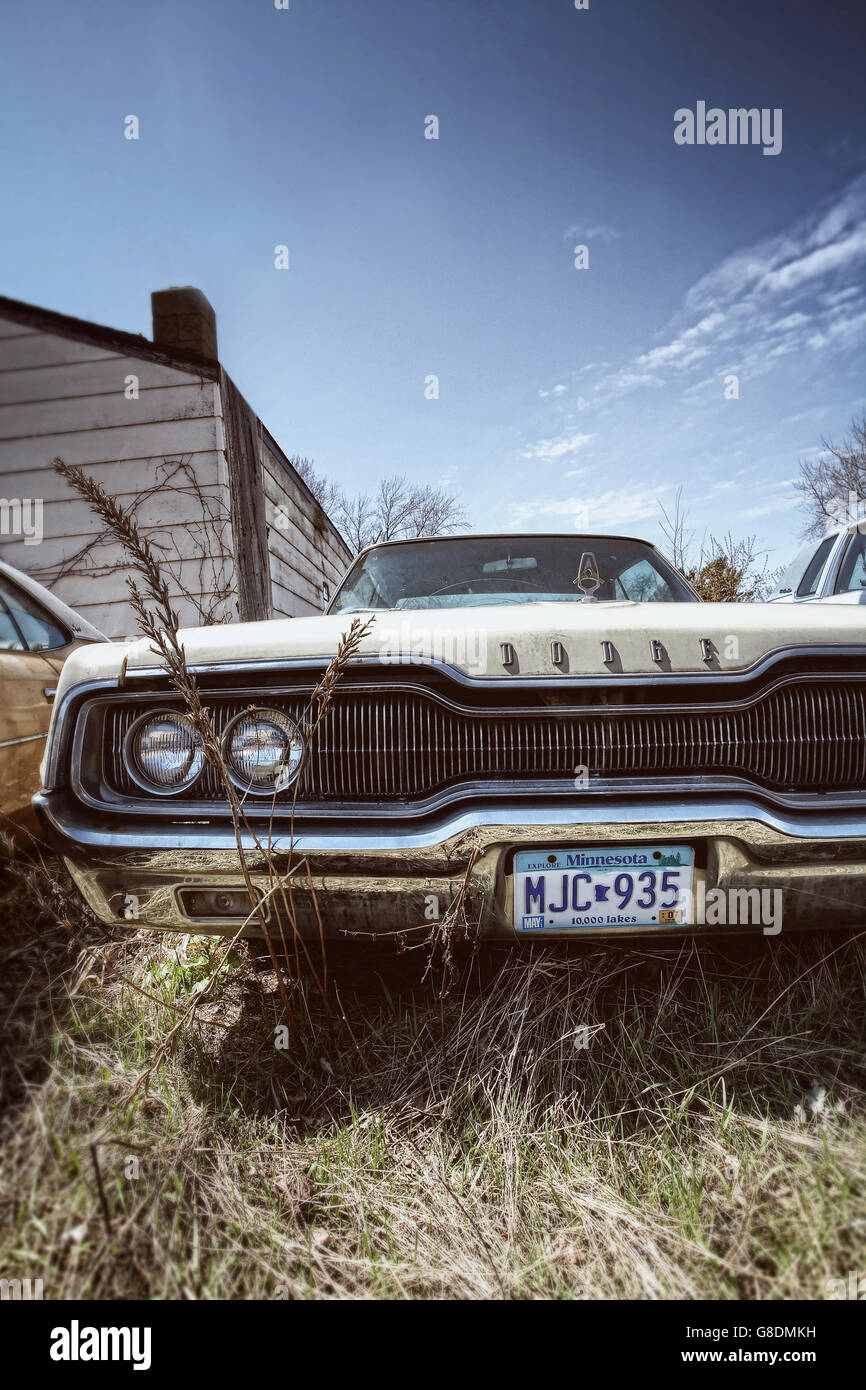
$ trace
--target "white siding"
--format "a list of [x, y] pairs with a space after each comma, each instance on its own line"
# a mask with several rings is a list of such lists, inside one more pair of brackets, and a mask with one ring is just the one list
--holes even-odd
[[[0, 557], [38, 579], [111, 637], [134, 632], [135, 620], [126, 595], [126, 557], [114, 543], [98, 541], [100, 522], [50, 466], [55, 456], [83, 468], [136, 513], [143, 528], [166, 557], [176, 603], [183, 625], [199, 623], [202, 610], [217, 621], [236, 617], [227, 475], [216, 384], [193, 372], [100, 348], [91, 344], [0, 318], [0, 497], [42, 499], [44, 537], [40, 545], [25, 545], [19, 536], [0, 534]], [[124, 395], [125, 378], [137, 376], [140, 396], [129, 401]], [[214, 605], [214, 594], [231, 595]]]
[[[43, 541], [27, 545], [20, 534], [0, 534], [0, 558], [32, 575], [111, 637], [135, 631], [135, 616], [128, 600], [126, 578], [130, 571], [121, 547], [103, 535], [102, 522], [51, 467], [55, 456], [83, 470], [134, 512], [143, 531], [163, 555], [172, 579], [172, 596], [183, 625], [236, 619], [241, 588], [271, 617], [294, 616], [321, 611], [323, 580], [332, 593], [350, 558], [320, 508], [251, 409], [228, 382], [229, 395], [236, 404], [230, 436], [219, 385], [207, 368], [182, 367], [136, 355], [135, 342], [105, 334], [106, 347], [67, 333], [54, 321], [21, 323], [0, 314], [0, 499], [38, 499], [42, 504]], [[246, 550], [233, 559], [232, 516]], [[128, 377], [138, 378], [138, 399], [125, 398]], [[226, 437], [233, 439], [231, 461], [226, 457]]]
[[307, 490], [265, 436], [260, 440], [260, 458], [265, 496], [273, 617], [298, 616], [322, 611], [322, 583], [327, 581], [331, 594], [350, 561], [348, 553], [338, 542], [321, 509], [311, 498]]

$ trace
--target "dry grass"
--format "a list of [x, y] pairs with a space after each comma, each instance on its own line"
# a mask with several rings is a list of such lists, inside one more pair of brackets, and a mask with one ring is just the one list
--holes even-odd
[[462, 975], [445, 1003], [446, 1049], [441, 1048], [439, 993], [421, 980], [423, 956], [364, 946], [330, 953], [338, 1006], [325, 1015], [317, 988], [305, 988], [303, 1028], [286, 1051], [274, 1046], [283, 1011], [271, 965], [240, 949], [203, 1011], [208, 1019], [180, 1030], [174, 1050], [128, 1108], [121, 1103], [155, 1049], [212, 969], [217, 947], [203, 939], [106, 933], [82, 915], [66, 930], [56, 924], [62, 891], [36, 922], [32, 905], [12, 900], [2, 926], [3, 1070], [9, 1095], [1, 1149], [0, 1275], [44, 1279], [46, 1296], [196, 1298], [359, 1297], [444, 1298], [823, 1298], [827, 1279], [865, 1268], [864, 941], [828, 936], [642, 948], [626, 945], [506, 949], [456, 959]]
[[[55, 865], [19, 884], [0, 912], [3, 1086], [7, 1102], [0, 1145], [0, 1278], [42, 1278], [47, 1298], [538, 1298], [822, 1298], [828, 1281], [865, 1268], [866, 1120], [864, 1116], [866, 936], [649, 945], [535, 945], [461, 954], [464, 895], [418, 950], [400, 953], [371, 943], [327, 951], [327, 980], [296, 947], [291, 971], [275, 970], [274, 942], [266, 959], [203, 939], [104, 930], [83, 907]], [[57, 466], [126, 547], [144, 592], [130, 586], [139, 620], [218, 767], [220, 753], [186, 664], [159, 561], [130, 516], [90, 480], [57, 461]], [[242, 813], [226, 776], [227, 799], [239, 838]], [[339, 659], [317, 690], [340, 677]]]

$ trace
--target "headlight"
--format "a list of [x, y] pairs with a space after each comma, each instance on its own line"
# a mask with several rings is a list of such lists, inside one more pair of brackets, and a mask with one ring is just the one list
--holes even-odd
[[282, 712], [267, 708], [255, 708], [235, 717], [226, 728], [223, 737], [223, 753], [234, 781], [244, 791], [255, 793], [270, 793], [284, 790], [297, 778], [304, 749], [304, 741], [298, 726]]
[[204, 762], [204, 749], [200, 738], [189, 718], [181, 714], [165, 710], [143, 716], [131, 726], [125, 740], [124, 755], [127, 770], [136, 783], [145, 789], [168, 794], [181, 791], [192, 785], [200, 775]]

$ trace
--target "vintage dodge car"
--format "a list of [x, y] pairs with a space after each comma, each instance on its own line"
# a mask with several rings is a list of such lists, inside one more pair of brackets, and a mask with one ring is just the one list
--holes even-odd
[[[301, 932], [317, 933], [316, 899], [326, 933], [401, 934], [445, 916], [458, 893], [480, 934], [514, 939], [754, 930], [862, 924], [866, 879], [866, 622], [860, 608], [759, 604], [704, 604], [651, 544], [617, 536], [483, 535], [386, 543], [361, 553], [322, 616], [185, 630], [181, 639], [246, 817], [245, 857], [254, 890], [266, 896], [276, 868], [306, 860], [310, 871], [294, 875], [292, 896]], [[37, 805], [42, 821], [92, 907], [105, 922], [232, 933], [251, 911], [225, 788], [154, 652], [145, 639], [83, 647], [68, 660], [61, 676]], [[313, 740], [304, 714], [311, 693], [355, 617], [370, 625]], [[267, 917], [282, 910], [271, 893]]]

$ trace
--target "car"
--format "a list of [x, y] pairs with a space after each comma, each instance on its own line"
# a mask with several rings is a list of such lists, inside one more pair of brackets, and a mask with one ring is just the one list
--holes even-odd
[[[275, 879], [293, 867], [292, 898], [299, 934], [387, 936], [430, 930], [462, 913], [473, 934], [515, 941], [748, 930], [774, 935], [782, 928], [861, 925], [866, 891], [866, 629], [858, 609], [815, 607], [808, 622], [791, 605], [705, 603], [650, 543], [621, 536], [491, 534], [404, 540], [371, 546], [351, 565], [324, 615], [184, 630], [179, 639], [217, 734], [242, 813], [245, 883], [226, 788], [148, 640], [81, 648], [66, 663], [60, 682], [37, 811], [91, 906], [103, 921], [194, 932], [262, 933], [250, 916], [250, 885], [271, 922], [285, 921]], [[364, 628], [314, 738], [305, 709], [352, 622]]]
[[860, 520], [847, 526], [831, 528], [823, 535], [806, 542], [783, 573], [769, 598], [770, 602], [812, 603], [816, 602], [866, 604], [866, 521]]
[[37, 828], [31, 801], [41, 782], [39, 770], [49, 729], [51, 709], [59, 675], [66, 658], [82, 644], [104, 641], [104, 635], [33, 579], [0, 560], [0, 688], [3, 702], [0, 711], [0, 829], [24, 828], [29, 833]]

